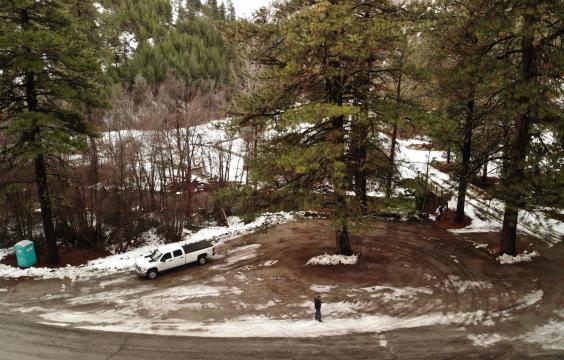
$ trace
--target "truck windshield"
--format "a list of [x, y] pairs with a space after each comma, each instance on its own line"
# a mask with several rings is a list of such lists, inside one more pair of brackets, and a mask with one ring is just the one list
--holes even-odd
[[155, 250], [150, 256], [149, 254], [149, 258], [153, 261], [157, 261], [160, 258], [162, 254], [159, 250]]

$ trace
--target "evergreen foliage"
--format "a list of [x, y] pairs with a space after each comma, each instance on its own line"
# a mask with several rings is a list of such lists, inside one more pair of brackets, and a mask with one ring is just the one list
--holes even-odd
[[[251, 37], [252, 47], [251, 58], [263, 66], [255, 91], [237, 95], [232, 113], [238, 116], [241, 125], [259, 128], [268, 134], [262, 143], [253, 171], [254, 178], [265, 186], [292, 196], [304, 196], [304, 204], [312, 193], [323, 194], [333, 209], [336, 226], [337, 252], [350, 256], [351, 250], [348, 239], [348, 223], [356, 207], [366, 207], [366, 178], [369, 167], [367, 162], [371, 139], [369, 135], [375, 112], [371, 110], [372, 101], [380, 95], [382, 77], [389, 49], [393, 49], [394, 33], [401, 23], [392, 19], [398, 10], [388, 3], [367, 3], [359, 1], [319, 2], [312, 4], [306, 1], [291, 1], [277, 5], [273, 15], [262, 9], [254, 23], [243, 23], [241, 27], [246, 42]], [[359, 201], [354, 207], [345, 194], [353, 182]]]
[[94, 29], [96, 11], [91, 4], [85, 4], [80, 1], [14, 1], [2, 1], [0, 8], [0, 17], [2, 21], [2, 31], [0, 35], [0, 68], [2, 72], [0, 83], [0, 111], [7, 117], [0, 128], [8, 143], [7, 151], [10, 158], [33, 162], [41, 209], [48, 258], [51, 263], [57, 263], [58, 259], [47, 173], [47, 166], [49, 159], [74, 152], [84, 146], [84, 135], [92, 135], [91, 128], [80, 112], [83, 106], [103, 107], [100, 84], [102, 63], [92, 33], [85, 33], [87, 29]]
[[137, 76], [143, 77], [150, 83], [160, 83], [169, 75], [177, 76], [191, 83], [211, 83], [219, 87], [223, 86], [228, 82], [234, 57], [230, 48], [226, 45], [217, 23], [227, 19], [227, 10], [222, 14], [215, 0], [204, 4], [197, 0], [187, 1], [184, 7], [182, 1], [178, 5], [178, 15], [175, 19], [170, 0], [153, 0], [139, 3], [131, 0], [123, 0], [118, 2], [107, 2], [108, 9], [105, 13], [105, 19], [114, 44], [113, 66], [110, 70], [115, 80], [133, 84]]
[[[434, 4], [430, 13], [437, 18], [427, 38], [434, 44], [432, 65], [437, 94], [440, 101], [439, 113], [434, 135], [445, 143], [459, 145], [457, 165], [459, 185], [457, 219], [462, 222], [467, 184], [481, 167], [486, 167], [489, 161], [500, 159], [502, 164], [501, 180], [493, 193], [505, 201], [505, 208], [501, 246], [502, 252], [513, 255], [516, 251], [515, 246], [518, 214], [521, 208], [532, 211], [541, 204], [554, 204], [562, 202], [561, 180], [563, 163], [554, 160], [562, 157], [561, 128], [558, 124], [562, 122], [562, 85], [563, 53], [562, 42], [564, 30], [562, 2], [542, 1], [511, 1], [495, 2], [476, 0], [455, 1], [446, 0]], [[548, 136], [549, 144], [544, 142]]]

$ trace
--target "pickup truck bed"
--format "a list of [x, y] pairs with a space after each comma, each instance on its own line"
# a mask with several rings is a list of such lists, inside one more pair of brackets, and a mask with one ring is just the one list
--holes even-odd
[[208, 241], [200, 241], [195, 243], [183, 244], [171, 244], [161, 246], [150, 255], [136, 258], [135, 270], [140, 275], [152, 279], [156, 278], [158, 273], [182, 266], [190, 263], [197, 262], [202, 265], [206, 263], [208, 258], [215, 254], [215, 249], [212, 243]]
[[214, 246], [209, 242], [204, 240], [199, 242], [182, 245], [182, 247], [185, 253], [186, 254], [201, 250], [212, 247]]

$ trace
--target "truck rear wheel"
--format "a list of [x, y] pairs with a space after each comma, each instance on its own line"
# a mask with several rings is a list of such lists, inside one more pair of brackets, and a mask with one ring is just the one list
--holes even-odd
[[205, 255], [201, 255], [198, 259], [198, 263], [201, 265], [204, 265], [207, 261], [207, 257]]
[[150, 269], [147, 273], [147, 278], [151, 280], [153, 280], [158, 276], [158, 272], [157, 269]]

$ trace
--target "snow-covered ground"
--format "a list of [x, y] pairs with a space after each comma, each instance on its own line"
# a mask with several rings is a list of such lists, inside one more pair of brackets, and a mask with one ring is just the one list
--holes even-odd
[[[74, 279], [103, 276], [113, 273], [130, 270], [134, 267], [136, 257], [151, 253], [158, 245], [162, 244], [162, 239], [156, 237], [153, 230], [146, 235], [150, 242], [144, 246], [119, 254], [88, 262], [86, 265], [52, 269], [48, 268], [34, 268], [22, 269], [0, 264], [0, 278], [7, 278], [30, 277], [45, 279], [57, 278], [61, 279], [66, 278]], [[232, 227], [213, 227], [205, 228], [195, 233], [187, 233], [180, 243], [189, 243], [204, 240], [210, 240], [217, 244], [254, 231], [268, 224], [278, 224], [291, 221], [295, 219], [296, 214], [281, 212], [280, 213], [264, 214], [251, 223], [245, 224], [239, 221], [232, 221]], [[0, 249], [0, 259], [12, 253], [14, 249]]]
[[[419, 175], [425, 177], [428, 172], [430, 182], [444, 189], [455, 192], [456, 184], [449, 175], [429, 165], [434, 160], [441, 160], [444, 156], [444, 151], [424, 150], [419, 150], [412, 147], [429, 144], [427, 140], [417, 139], [398, 140], [398, 161], [401, 178], [415, 178]], [[502, 226], [502, 220], [504, 206], [502, 202], [496, 199], [486, 199], [480, 189], [470, 184], [467, 194], [465, 209], [466, 215], [472, 219], [472, 223], [465, 228], [449, 230], [454, 233], [483, 232], [500, 231]], [[534, 213], [522, 210], [519, 216], [519, 230], [542, 240], [549, 246], [561, 242], [564, 237], [564, 223], [548, 217], [540, 211]], [[449, 209], [456, 209], [456, 196], [454, 196], [449, 203]]]
[[537, 326], [536, 328], [522, 336], [521, 339], [526, 342], [540, 344], [545, 349], [560, 350], [564, 350], [564, 309], [555, 312], [556, 316], [543, 325]]
[[[113, 156], [114, 149], [106, 149], [105, 145], [114, 147], [121, 143], [125, 144], [130, 143], [137, 144], [135, 158], [136, 162], [145, 169], [146, 173], [150, 174], [155, 161], [161, 161], [160, 156], [164, 156], [164, 160], [171, 164], [166, 169], [168, 178], [177, 176], [179, 156], [178, 143], [182, 147], [181, 151], [187, 151], [185, 142], [188, 137], [194, 153], [193, 166], [197, 168], [201, 168], [207, 178], [218, 178], [222, 174], [226, 180], [236, 182], [243, 181], [246, 175], [244, 163], [245, 143], [243, 139], [230, 133], [228, 128], [229, 120], [216, 120], [205, 124], [193, 127], [189, 129], [183, 128], [177, 130], [131, 130], [109, 131], [102, 133], [100, 152], [100, 161], [104, 162], [107, 157]], [[161, 189], [160, 180], [157, 176], [155, 189]], [[166, 148], [162, 153], [155, 154], [155, 149]], [[195, 177], [193, 178], [205, 182], [206, 179]], [[169, 144], [170, 148], [164, 144]]]
[[[370, 332], [379, 333], [388, 331], [430, 326], [458, 325], [463, 326], [479, 326], [486, 330], [500, 321], [506, 321], [513, 314], [509, 311], [498, 311], [488, 312], [480, 309], [473, 311], [432, 311], [420, 314], [408, 313], [401, 316], [369, 311], [371, 307], [379, 308], [387, 303], [393, 303], [396, 310], [412, 309], [421, 296], [429, 296], [435, 294], [430, 288], [396, 287], [380, 285], [355, 290], [357, 294], [370, 295], [369, 301], [346, 300], [335, 302], [324, 302], [322, 306], [324, 322], [320, 324], [305, 316], [292, 316], [292, 309], [305, 309], [307, 313], [312, 307], [310, 300], [299, 304], [283, 304], [279, 299], [270, 300], [262, 305], [238, 304], [243, 308], [266, 313], [257, 313], [253, 315], [243, 315], [220, 320], [195, 321], [162, 315], [187, 310], [192, 312], [207, 311], [220, 311], [222, 298], [241, 295], [243, 291], [238, 286], [194, 284], [171, 287], [145, 294], [148, 289], [144, 287], [126, 290], [122, 289], [104, 292], [93, 295], [88, 294], [66, 299], [67, 308], [55, 311], [41, 308], [19, 308], [18, 311], [39, 313], [43, 323], [58, 326], [71, 326], [84, 329], [165, 335], [207, 337], [307, 337], [330, 336]], [[521, 337], [512, 340], [534, 342], [555, 349], [561, 348], [562, 328], [564, 313], [557, 313], [558, 317], [531, 330], [529, 338]], [[469, 334], [468, 338], [477, 346], [490, 346], [504, 339], [498, 332], [488, 334]], [[115, 304], [116, 310], [81, 310], [84, 306], [99, 302]], [[281, 319], [268, 316], [268, 309], [284, 305], [290, 316]], [[539, 299], [538, 293], [532, 293], [515, 310], [536, 306], [542, 296], [542, 291]], [[336, 286], [312, 285], [312, 290], [327, 296]]]
[[[129, 322], [115, 314], [108, 319], [108, 314], [98, 314], [97, 325], [82, 325], [77, 327], [85, 329], [165, 335], [176, 335], [210, 337], [309, 337], [344, 335], [361, 332], [373, 332], [377, 333], [393, 330], [414, 328], [427, 326], [459, 324], [463, 325], [474, 324], [485, 315], [479, 311], [475, 312], [446, 314], [440, 313], [433, 313], [410, 317], [398, 317], [383, 315], [367, 315], [352, 318], [336, 318], [319, 323], [308, 319], [272, 319], [265, 316], [245, 316], [221, 322], [192, 322], [180, 320], [163, 322], [155, 321], [141, 323], [137, 322]], [[62, 325], [83, 322], [86, 314], [88, 319], [92, 319], [91, 315], [78, 312], [74, 313], [66, 312], [62, 313], [48, 313], [44, 315], [45, 322], [51, 325]]]

